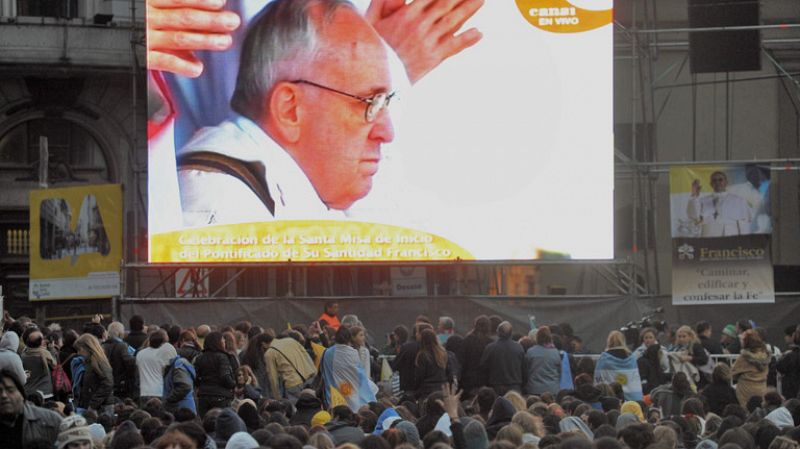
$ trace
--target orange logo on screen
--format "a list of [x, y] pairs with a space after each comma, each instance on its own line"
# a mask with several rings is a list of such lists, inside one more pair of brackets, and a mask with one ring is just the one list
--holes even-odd
[[613, 19], [613, 10], [588, 10], [577, 7], [565, 0], [515, 0], [518, 8], [527, 21], [534, 26], [545, 31], [557, 33], [574, 33], [592, 30], [611, 23]]

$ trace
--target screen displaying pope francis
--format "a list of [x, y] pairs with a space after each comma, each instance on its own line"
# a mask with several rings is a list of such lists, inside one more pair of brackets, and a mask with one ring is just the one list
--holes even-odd
[[554, 253], [572, 259], [613, 258], [612, 0], [226, 0], [197, 0], [190, 6], [178, 0], [147, 0], [149, 259], [152, 263], [211, 262], [307, 262], [492, 260], [497, 261], [532, 260]]

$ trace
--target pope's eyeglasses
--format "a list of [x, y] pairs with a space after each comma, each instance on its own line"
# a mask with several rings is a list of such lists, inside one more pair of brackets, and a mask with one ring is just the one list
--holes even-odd
[[300, 84], [305, 84], [326, 90], [345, 96], [358, 100], [366, 104], [365, 117], [366, 122], [372, 123], [382, 110], [388, 108], [392, 99], [396, 94], [396, 92], [381, 92], [368, 97], [361, 96], [348, 93], [313, 82], [307, 80], [299, 79], [290, 82]]

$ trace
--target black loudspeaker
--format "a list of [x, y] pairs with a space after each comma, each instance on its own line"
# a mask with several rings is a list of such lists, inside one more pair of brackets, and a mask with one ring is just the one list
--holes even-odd
[[[689, 32], [690, 68], [692, 73], [704, 73], [760, 70], [761, 66], [760, 50], [761, 40], [760, 30], [743, 30], [725, 31]], [[732, 26], [756, 26], [760, 24], [759, 0], [689, 0], [689, 23], [691, 28], [725, 27]]]

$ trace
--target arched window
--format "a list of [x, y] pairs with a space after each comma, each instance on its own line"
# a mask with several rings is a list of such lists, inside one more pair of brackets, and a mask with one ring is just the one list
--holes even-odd
[[100, 144], [85, 128], [74, 122], [59, 118], [38, 118], [21, 123], [0, 137], [0, 170], [16, 172], [17, 178], [31, 172], [36, 173], [39, 157], [39, 144], [40, 136], [48, 137], [49, 160], [50, 174], [49, 178], [52, 183], [65, 182], [112, 182], [107, 160]]

